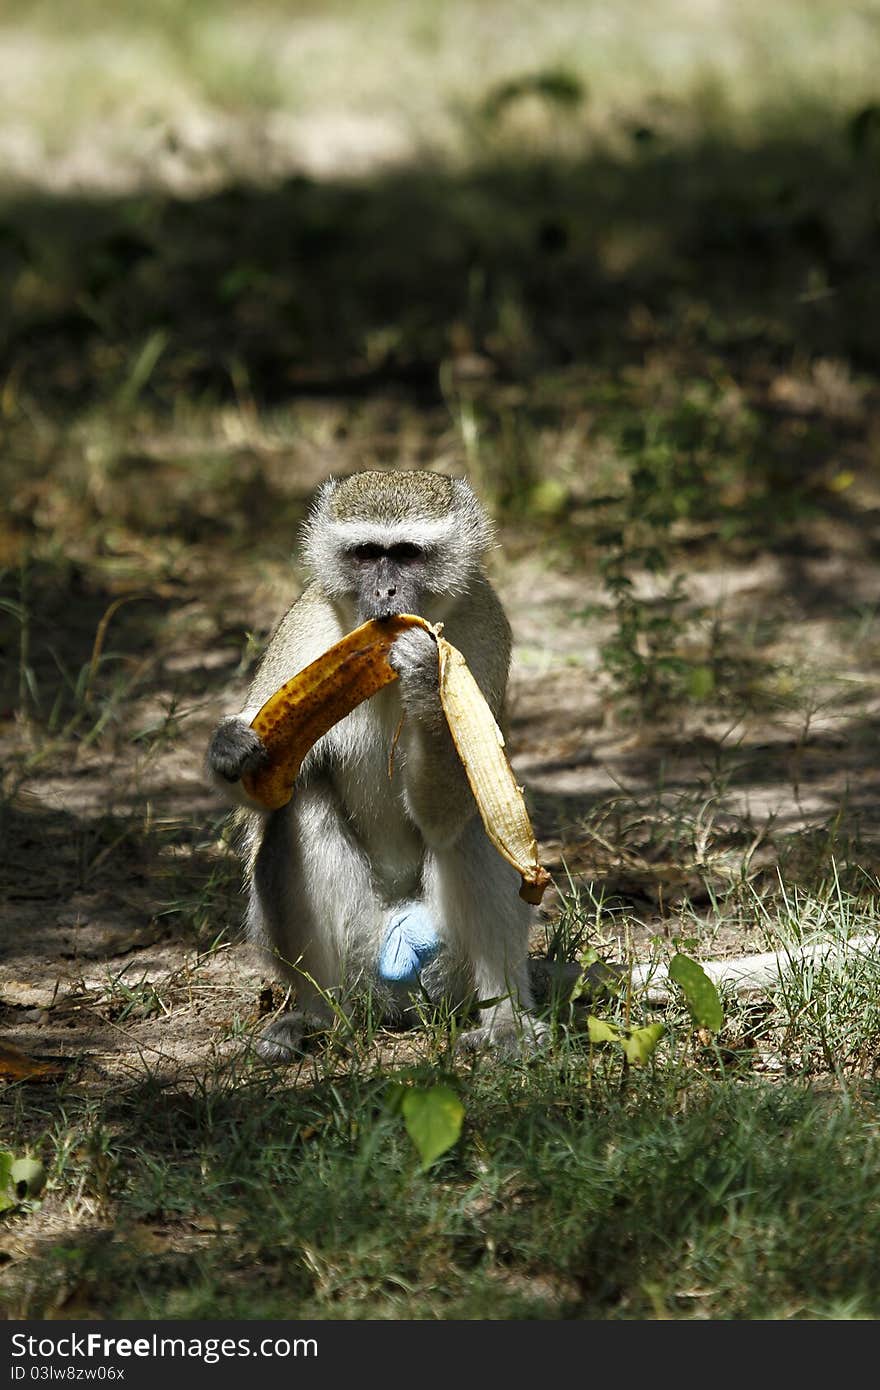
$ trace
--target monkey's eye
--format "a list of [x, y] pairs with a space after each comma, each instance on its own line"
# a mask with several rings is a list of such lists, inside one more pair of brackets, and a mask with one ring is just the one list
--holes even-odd
[[411, 564], [424, 560], [425, 552], [423, 548], [413, 543], [402, 542], [384, 547], [375, 543], [363, 543], [353, 547], [350, 553], [357, 563], [373, 563], [385, 557], [397, 565]]
[[390, 546], [387, 553], [390, 559], [400, 564], [420, 562], [425, 559], [425, 550], [416, 544], [403, 542]]

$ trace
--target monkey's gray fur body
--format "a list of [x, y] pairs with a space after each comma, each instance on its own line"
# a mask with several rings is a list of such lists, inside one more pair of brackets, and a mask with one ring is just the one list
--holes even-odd
[[[506, 1051], [534, 1041], [540, 1029], [529, 1016], [531, 998], [527, 970], [529, 907], [518, 898], [518, 874], [501, 858], [486, 836], [440, 705], [435, 642], [421, 630], [408, 631], [395, 641], [390, 658], [400, 678], [346, 716], [317, 743], [304, 762], [290, 803], [270, 814], [250, 803], [238, 779], [266, 754], [249, 725], [260, 706], [287, 680], [366, 618], [410, 611], [444, 624], [444, 635], [461, 650], [496, 717], [501, 723], [510, 656], [510, 625], [481, 564], [493, 531], [467, 483], [427, 473], [366, 473], [323, 485], [306, 525], [304, 552], [314, 580], [281, 620], [257, 669], [244, 710], [221, 721], [209, 748], [208, 765], [215, 780], [245, 809], [240, 812], [248, 890], [248, 932], [297, 990], [297, 1011], [276, 1021], [258, 1043], [263, 1056], [280, 1060], [296, 1049], [305, 1019], [328, 1020], [327, 996], [342, 1003], [369, 988], [392, 1015], [400, 1005], [377, 981], [376, 964], [389, 922], [405, 902], [424, 904], [441, 943], [441, 951], [422, 973], [421, 985], [430, 997], [458, 1004], [473, 998], [499, 1000], [483, 1011], [480, 1028], [464, 1036], [465, 1045], [493, 1044]], [[392, 745], [400, 728], [390, 775]]]

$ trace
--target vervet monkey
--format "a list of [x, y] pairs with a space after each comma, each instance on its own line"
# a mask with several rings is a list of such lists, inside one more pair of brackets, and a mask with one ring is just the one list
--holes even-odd
[[305, 524], [303, 554], [312, 581], [278, 625], [256, 672], [243, 710], [222, 720], [209, 743], [208, 765], [213, 781], [249, 811], [244, 820], [249, 937], [267, 950], [284, 978], [296, 983], [297, 1010], [274, 1021], [256, 1045], [267, 1060], [287, 1060], [296, 1052], [307, 1020], [330, 1020], [327, 998], [346, 1000], [357, 987], [370, 988], [390, 1015], [399, 1015], [417, 998], [488, 1001], [477, 1028], [461, 1036], [461, 1044], [513, 1052], [533, 1044], [543, 1029], [529, 1015], [532, 1003], [527, 967], [529, 908], [518, 896], [518, 876], [488, 841], [441, 708], [436, 643], [424, 630], [410, 629], [395, 639], [388, 658], [400, 678], [355, 709], [318, 741], [302, 765], [292, 798], [284, 808], [267, 814], [247, 797], [239, 778], [265, 761], [266, 749], [250, 724], [258, 709], [276, 689], [357, 625], [372, 618], [410, 612], [444, 624], [444, 635], [462, 651], [496, 718], [501, 722], [512, 643], [508, 621], [482, 566], [493, 537], [491, 524], [466, 481], [432, 473], [368, 471], [323, 484]]

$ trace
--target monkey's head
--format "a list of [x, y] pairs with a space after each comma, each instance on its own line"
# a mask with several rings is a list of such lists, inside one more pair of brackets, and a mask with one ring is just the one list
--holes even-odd
[[492, 541], [492, 525], [466, 481], [426, 472], [389, 472], [369, 471], [326, 482], [318, 492], [305, 526], [303, 551], [307, 565], [328, 597], [350, 605], [357, 622], [403, 612], [421, 614], [436, 621], [442, 618], [451, 600], [465, 593], [481, 570], [483, 556]]

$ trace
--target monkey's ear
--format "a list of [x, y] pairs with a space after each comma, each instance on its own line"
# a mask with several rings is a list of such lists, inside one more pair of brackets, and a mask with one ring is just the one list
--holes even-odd
[[468, 481], [462, 478], [454, 478], [453, 482], [454, 494], [461, 526], [467, 537], [468, 544], [484, 555], [495, 543], [496, 532], [494, 524]]
[[330, 518], [330, 502], [339, 480], [331, 475], [320, 486], [316, 492], [300, 531], [299, 546], [304, 563], [314, 576], [324, 571], [328, 564], [333, 564], [333, 553], [328, 554], [327, 537], [327, 523]]

